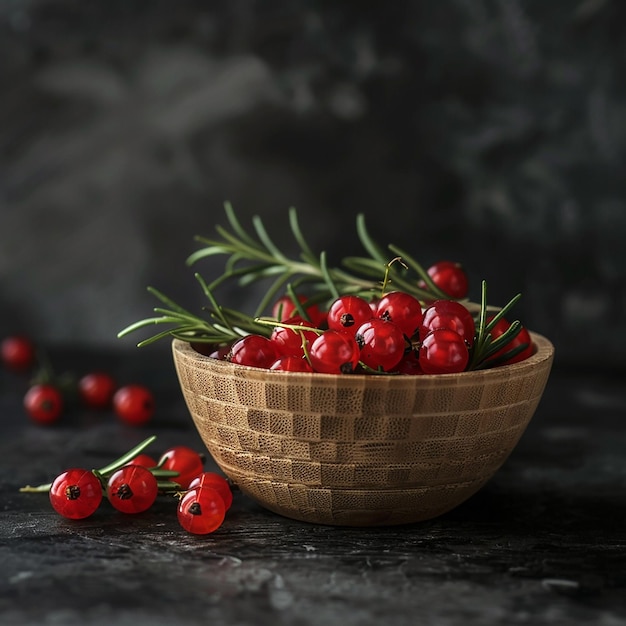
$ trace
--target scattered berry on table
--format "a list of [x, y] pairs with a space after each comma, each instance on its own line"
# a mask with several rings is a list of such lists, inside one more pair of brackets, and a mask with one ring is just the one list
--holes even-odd
[[117, 387], [115, 380], [112, 376], [104, 372], [93, 372], [85, 375], [78, 380], [78, 392], [82, 401], [86, 406], [96, 408], [105, 408], [111, 405], [112, 399]]
[[25, 409], [30, 418], [38, 424], [45, 425], [50, 425], [56, 423], [62, 415], [64, 407], [64, 400], [62, 392], [55, 385], [44, 383], [31, 385], [26, 393], [23, 401]]
[[221, 526], [225, 518], [226, 506], [222, 497], [216, 489], [208, 486], [200, 486], [187, 492], [181, 499], [178, 505], [177, 514], [180, 525], [191, 534], [207, 534], [215, 531]]
[[36, 351], [34, 343], [28, 338], [24, 336], [14, 335], [5, 338], [0, 345], [0, 357], [5, 366], [10, 369], [19, 372], [23, 372], [29, 370], [35, 365], [36, 359]]
[[171, 480], [180, 485], [182, 489], [187, 489], [191, 481], [202, 473], [204, 469], [204, 457], [192, 448], [182, 445], [178, 445], [170, 448], [163, 452], [157, 464], [163, 469], [178, 472], [178, 476], [173, 477]]
[[132, 459], [128, 464], [140, 465], [146, 468], [153, 468], [157, 466], [157, 460], [151, 456], [145, 453], [141, 453]]
[[151, 419], [155, 411], [155, 402], [153, 394], [147, 387], [137, 384], [129, 384], [118, 389], [114, 394], [112, 400], [114, 411], [121, 421], [129, 425], [139, 427], [147, 424]]
[[124, 466], [113, 473], [108, 479], [106, 489], [106, 495], [113, 507], [122, 512], [131, 514], [143, 512], [149, 509], [155, 501], [158, 494], [158, 483], [154, 475], [146, 467], [131, 464]]
[[57, 476], [50, 487], [49, 496], [51, 504], [55, 511], [64, 517], [71, 519], [84, 519], [93, 514], [99, 507], [103, 496], [101, 483], [93, 472], [80, 468], [71, 468]]
[[233, 500], [233, 496], [231, 488], [227, 480], [219, 474], [212, 472], [203, 472], [192, 480], [188, 488], [190, 490], [195, 488], [204, 486], [213, 488], [221, 495], [225, 505], [226, 510], [230, 509]]

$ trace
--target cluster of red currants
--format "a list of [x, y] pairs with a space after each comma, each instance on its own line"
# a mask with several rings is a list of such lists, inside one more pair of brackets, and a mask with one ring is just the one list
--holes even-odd
[[75, 382], [72, 376], [57, 377], [51, 372], [48, 364], [41, 363], [41, 353], [30, 338], [20, 335], [13, 335], [5, 338], [0, 344], [0, 357], [5, 367], [17, 373], [36, 373], [25, 394], [23, 402], [27, 415], [37, 424], [48, 425], [58, 422], [66, 408], [68, 395], [77, 395], [84, 407], [100, 409], [112, 408], [119, 419], [126, 424], [134, 426], [143, 426], [149, 422], [155, 410], [155, 402], [152, 392], [145, 386], [136, 383], [119, 386], [110, 374], [100, 371], [88, 372]]
[[[158, 461], [143, 452], [127, 460], [127, 456], [99, 470], [89, 470], [82, 468], [71, 468], [58, 475], [51, 484], [33, 488], [26, 487], [21, 490], [29, 492], [48, 490], [51, 504], [56, 512], [69, 519], [84, 519], [95, 513], [105, 497], [117, 511], [129, 514], [141, 513], [151, 508], [160, 493], [172, 493], [179, 498], [177, 513], [179, 523], [187, 531], [194, 534], [206, 534], [217, 530], [222, 524], [233, 500], [232, 492], [228, 481], [218, 473], [204, 471], [204, 457], [187, 446], [174, 446], [163, 453]], [[155, 439], [150, 437], [143, 445]]]
[[[204, 350], [205, 354], [237, 364], [274, 370], [336, 374], [362, 373], [429, 374], [442, 374], [463, 372], [467, 369], [476, 334], [476, 325], [473, 315], [458, 299], [467, 295], [467, 279], [461, 267], [450, 262], [439, 263], [440, 274], [430, 273], [439, 285], [451, 298], [432, 301], [425, 306], [414, 296], [402, 291], [391, 291], [381, 297], [370, 301], [355, 295], [344, 295], [335, 299], [325, 311], [299, 297], [305, 316], [298, 313], [298, 307], [290, 297], [284, 295], [274, 306], [272, 316], [277, 322], [270, 336], [251, 334], [217, 350]], [[529, 332], [523, 326], [517, 335], [490, 357], [492, 365], [507, 364], [525, 359], [533, 352]], [[501, 317], [490, 331], [492, 339], [497, 339], [510, 327], [509, 322]], [[201, 346], [194, 344], [195, 349], [203, 351]]]

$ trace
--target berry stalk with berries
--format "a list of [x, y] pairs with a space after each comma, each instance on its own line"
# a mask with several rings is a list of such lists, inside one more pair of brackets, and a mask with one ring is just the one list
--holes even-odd
[[35, 486], [24, 486], [19, 491], [23, 493], [47, 493], [52, 507], [58, 514], [67, 519], [76, 520], [86, 519], [96, 513], [104, 499], [108, 500], [112, 507], [122, 513], [131, 515], [148, 511], [160, 494], [168, 494], [178, 498], [176, 517], [184, 529], [194, 534], [205, 534], [213, 532], [220, 527], [233, 500], [232, 489], [227, 479], [219, 474], [204, 470], [204, 456], [192, 449], [181, 445], [172, 447], [163, 452], [157, 462], [143, 451], [157, 439], [152, 435], [117, 459], [101, 468], [89, 470], [81, 467], [72, 467], [60, 473], [52, 482]]

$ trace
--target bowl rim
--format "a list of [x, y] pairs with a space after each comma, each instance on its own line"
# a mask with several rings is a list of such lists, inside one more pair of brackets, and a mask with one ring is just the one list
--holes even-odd
[[[209, 371], [224, 376], [233, 375], [243, 378], [268, 380], [268, 377], [280, 377], [281, 382], [308, 383], [312, 380], [329, 381], [335, 380], [345, 382], [349, 380], [362, 383], [366, 381], [370, 384], [388, 384], [392, 381], [412, 381], [412, 384], [420, 384], [419, 381], [423, 381], [425, 385], [432, 385], [434, 381], [441, 381], [441, 384], [476, 384], [478, 380], [500, 378], [509, 379], [542, 365], [551, 366], [555, 350], [551, 341], [544, 336], [529, 330], [535, 350], [531, 356], [521, 361], [512, 364], [477, 370], [446, 374], [397, 375], [385, 374], [331, 374], [315, 372], [295, 372], [273, 371], [267, 369], [235, 364], [204, 355], [193, 348], [190, 342], [176, 338], [172, 339], [172, 349], [175, 358], [184, 357], [201, 364]], [[378, 383], [374, 381], [384, 381], [384, 383]]]

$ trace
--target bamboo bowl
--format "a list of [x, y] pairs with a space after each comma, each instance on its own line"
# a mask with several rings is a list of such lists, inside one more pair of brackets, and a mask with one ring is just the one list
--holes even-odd
[[554, 355], [553, 344], [543, 336], [531, 332], [536, 352], [523, 362], [491, 369], [447, 375], [399, 376], [337, 375], [277, 372], [231, 364], [198, 354], [188, 343], [173, 339], [173, 357], [181, 389], [197, 430], [218, 466], [246, 495], [273, 512], [301, 521], [342, 526], [374, 526], [420, 522], [446, 513], [473, 495], [491, 478], [512, 452], [535, 412], [547, 382]]

